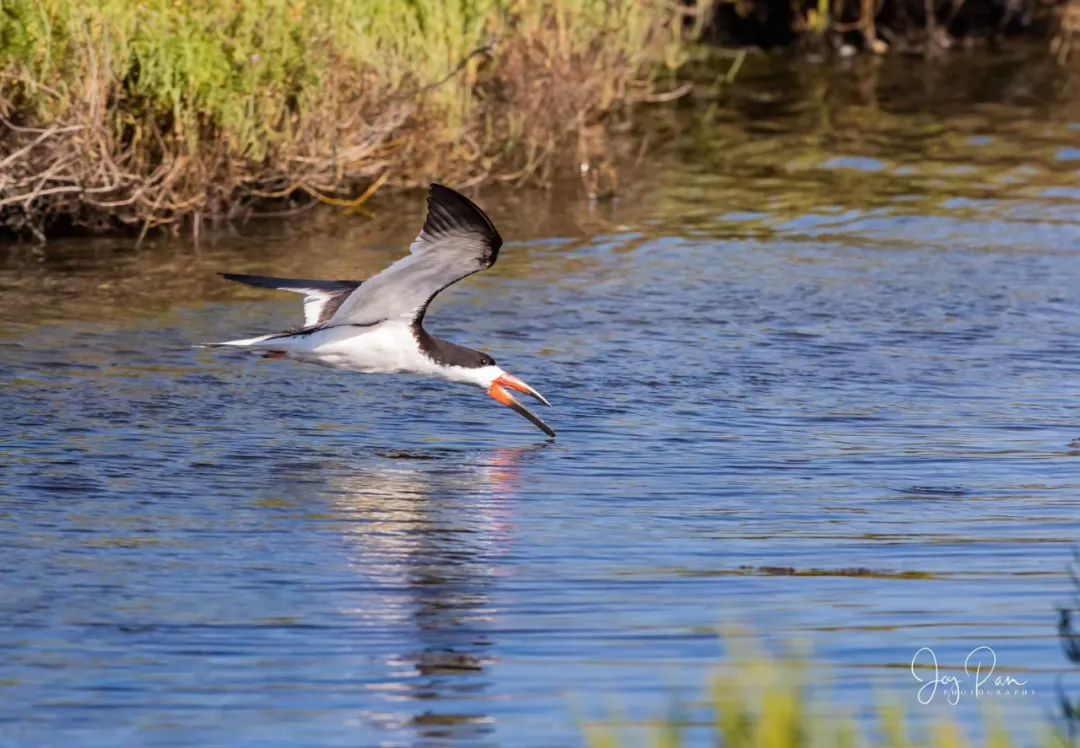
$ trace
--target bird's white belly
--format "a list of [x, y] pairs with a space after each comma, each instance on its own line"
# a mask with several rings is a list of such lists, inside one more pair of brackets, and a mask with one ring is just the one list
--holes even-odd
[[431, 360], [422, 353], [409, 325], [396, 323], [383, 323], [370, 328], [347, 326], [329, 328], [297, 339], [294, 344], [284, 349], [289, 357], [330, 367], [366, 373], [394, 373], [409, 372], [421, 374], [437, 374], [436, 368]]

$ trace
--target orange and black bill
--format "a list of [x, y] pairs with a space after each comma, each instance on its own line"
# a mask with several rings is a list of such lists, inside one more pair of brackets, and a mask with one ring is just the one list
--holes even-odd
[[503, 374], [494, 381], [488, 390], [488, 394], [499, 403], [510, 408], [527, 419], [549, 436], [554, 437], [556, 433], [537, 416], [511, 394], [508, 388], [531, 396], [549, 407], [550, 403], [537, 391], [522, 380], [507, 374]]

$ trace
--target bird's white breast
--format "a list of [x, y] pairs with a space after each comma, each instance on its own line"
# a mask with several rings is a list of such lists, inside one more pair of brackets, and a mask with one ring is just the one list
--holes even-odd
[[407, 372], [430, 376], [441, 376], [440, 367], [422, 352], [409, 324], [402, 322], [384, 322], [371, 327], [345, 325], [328, 328], [296, 339], [285, 350], [291, 358], [336, 368], [366, 373], [396, 373]]

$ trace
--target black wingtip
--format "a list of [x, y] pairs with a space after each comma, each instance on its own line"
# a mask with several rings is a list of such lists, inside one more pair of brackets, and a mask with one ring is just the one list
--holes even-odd
[[326, 280], [286, 278], [233, 273], [218, 273], [219, 276], [227, 280], [256, 287], [274, 290], [282, 290], [308, 293], [313, 291], [336, 292], [355, 289], [361, 285], [363, 281], [347, 280]]
[[493, 262], [502, 244], [502, 239], [493, 223], [483, 210], [459, 192], [439, 184], [431, 183], [427, 200], [428, 212], [423, 231], [433, 237], [443, 234], [461, 231], [480, 234], [491, 248]]
[[222, 278], [234, 282], [261, 287], [272, 288], [274, 286], [268, 286], [264, 281], [272, 279], [247, 274], [229, 273], [217, 273]]

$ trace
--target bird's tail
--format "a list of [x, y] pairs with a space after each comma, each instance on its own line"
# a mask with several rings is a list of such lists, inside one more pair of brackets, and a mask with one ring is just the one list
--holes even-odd
[[204, 348], [229, 347], [248, 348], [255, 348], [262, 347], [261, 344], [275, 337], [274, 333], [257, 337], [212, 343], [202, 344], [197, 347]]

